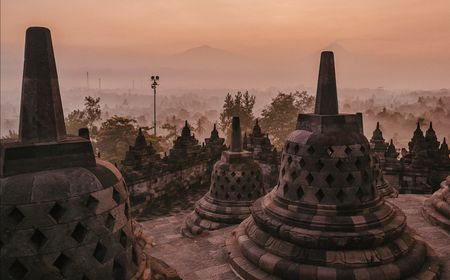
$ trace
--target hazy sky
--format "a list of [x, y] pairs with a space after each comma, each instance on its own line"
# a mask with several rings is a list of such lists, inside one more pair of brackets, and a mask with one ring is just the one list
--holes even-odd
[[[234, 53], [261, 63], [259, 67], [269, 68], [273, 65], [277, 69], [315, 53], [330, 44], [337, 43], [356, 57], [371, 56], [371, 67], [379, 69], [388, 68], [393, 69], [388, 78], [378, 81], [387, 87], [414, 87], [431, 88], [450, 87], [450, 0], [344, 0], [285, 1], [259, 0], [250, 1], [216, 0], [195, 1], [149, 0], [63, 0], [1, 0], [1, 27], [2, 89], [20, 87], [20, 77], [22, 69], [24, 36], [27, 27], [37, 25], [50, 27], [52, 33], [59, 70], [67, 75], [65, 87], [76, 86], [85, 70], [101, 73], [106, 76], [117, 69], [125, 79], [117, 81], [110, 86], [128, 86], [130, 76], [138, 76], [141, 71], [152, 70], [152, 62], [163, 66], [163, 58], [200, 45], [207, 45]], [[376, 86], [369, 83], [349, 79], [341, 81], [346, 86]], [[395, 80], [395, 72], [404, 72], [399, 77]], [[300, 82], [311, 83], [307, 78]], [[253, 81], [250, 87], [259, 86]], [[424, 81], [417, 81], [422, 76]], [[409, 74], [412, 81], [408, 83]]]

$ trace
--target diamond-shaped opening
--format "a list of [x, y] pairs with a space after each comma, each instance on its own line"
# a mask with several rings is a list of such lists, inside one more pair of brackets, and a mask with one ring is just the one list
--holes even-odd
[[113, 192], [112, 197], [113, 195], [113, 200], [118, 204], [120, 204], [121, 196], [119, 192], [114, 188], [113, 187]]
[[352, 149], [348, 146], [347, 145], [344, 151], [347, 155], [350, 155], [352, 151]]
[[225, 177], [225, 181], [228, 183], [230, 183], [230, 179], [226, 176]]
[[244, 190], [246, 189], [246, 184], [242, 185], [241, 189]]
[[9, 275], [14, 279], [23, 279], [26, 275], [28, 271], [24, 265], [17, 260], [15, 260], [9, 269]]
[[244, 177], [246, 173], [244, 172], [246, 171], [242, 171], [241, 174], [243, 177]]
[[79, 243], [81, 243], [84, 239], [86, 236], [88, 231], [87, 230], [81, 223], [78, 223], [74, 229], [71, 235], [71, 237], [77, 241]]
[[330, 145], [327, 149], [327, 154], [331, 157], [333, 155], [334, 151], [332, 147]]
[[226, 192], [225, 197], [226, 200], [229, 200], [230, 196], [229, 196], [228, 192]]
[[223, 190], [224, 190], [224, 185], [220, 185], [220, 189]]
[[361, 188], [358, 188], [357, 193], [356, 191], [356, 195], [360, 201], [361, 201], [364, 196], [364, 193]]
[[67, 270], [69, 265], [71, 261], [67, 256], [62, 253], [58, 257], [53, 264], [60, 272], [64, 275]]
[[231, 191], [235, 191], [235, 185], [231, 185], [230, 188]]
[[324, 167], [324, 163], [320, 160], [319, 159], [316, 163], [316, 167], [319, 171]]
[[344, 191], [341, 189], [340, 189], [336, 195], [336, 198], [341, 202], [343, 202], [345, 200], [345, 196], [346, 196]]
[[59, 203], [55, 202], [55, 203], [51, 209], [50, 208], [49, 215], [57, 222], [59, 222], [63, 215], [64, 215], [65, 211], [65, 210]]
[[328, 184], [331, 185], [334, 181], [334, 177], [330, 174], [325, 178], [327, 179], [325, 179]]
[[298, 175], [296, 171], [294, 170], [291, 174], [291, 178], [295, 181], [298, 177]]
[[113, 276], [114, 280], [121, 280], [126, 278], [126, 271], [124, 267], [120, 263], [117, 259], [114, 259], [113, 266]]
[[366, 170], [364, 170], [362, 174], [362, 178], [363, 182], [367, 182], [369, 180], [369, 176]]
[[311, 185], [312, 181], [313, 183], [314, 178], [310, 172], [306, 177], [307, 178], [305, 178], [309, 185]]
[[322, 199], [323, 199], [325, 195], [321, 189], [319, 189], [315, 194], [315, 196], [319, 203]]
[[15, 206], [9, 214], [8, 217], [17, 225], [23, 220], [25, 216], [24, 217], [23, 213], [16, 207]]
[[91, 195], [90, 194], [86, 202], [86, 206], [89, 208], [94, 209], [96, 208], [99, 202], [98, 199]]
[[344, 166], [345, 166], [344, 162], [340, 159], [339, 158], [335, 165], [340, 171], [343, 171]]
[[96, 259], [98, 261], [102, 264], [105, 259], [107, 251], [107, 248], [100, 242], [98, 242], [94, 251], [94, 253], [93, 255]]
[[138, 258], [137, 253], [134, 247], [133, 246], [132, 253], [132, 261], [137, 267], [138, 263]]
[[298, 144], [296, 144], [294, 148], [295, 155], [296, 154], [298, 154], [300, 148]]
[[289, 156], [287, 161], [288, 161], [289, 166], [291, 164], [293, 160], [291, 156]]
[[297, 198], [300, 199], [304, 196], [304, 192], [301, 186], [297, 189]]
[[33, 234], [30, 238], [30, 241], [37, 251], [38, 250], [45, 244], [48, 239], [47, 238], [39, 229], [36, 229]]
[[283, 192], [285, 196], [289, 190], [288, 183], [285, 183], [283, 187]]
[[232, 178], [233, 177], [237, 174], [233, 171], [232, 173], [231, 173]]
[[237, 184], [240, 184], [241, 180], [241, 179], [239, 176], [236, 180]]
[[346, 180], [349, 184], [353, 184], [355, 180], [355, 178], [350, 172], [346, 178]]
[[354, 163], [358, 170], [359, 169], [360, 169], [362, 164], [360, 159], [358, 157]]
[[126, 203], [125, 202], [124, 213], [128, 220], [130, 218], [129, 207], [128, 203]]
[[306, 163], [304, 159], [302, 157], [299, 162], [300, 167], [303, 168], [305, 167]]
[[361, 144], [360, 151], [363, 153], [365, 153], [366, 150], [364, 146], [362, 145]]
[[127, 244], [128, 239], [126, 234], [122, 229], [120, 233], [119, 240], [120, 243], [124, 248], [128, 245]]
[[250, 173], [252, 177], [255, 173], [253, 169], [252, 169]]
[[312, 147], [314, 146], [310, 146], [307, 150], [308, 153], [312, 155], [315, 151], [316, 150]]
[[114, 216], [113, 216], [109, 213], [106, 219], [105, 223], [105, 227], [109, 229], [111, 231], [113, 228], [115, 223], [115, 219]]
[[241, 199], [242, 197], [242, 196], [239, 192], [237, 195], [237, 199]]

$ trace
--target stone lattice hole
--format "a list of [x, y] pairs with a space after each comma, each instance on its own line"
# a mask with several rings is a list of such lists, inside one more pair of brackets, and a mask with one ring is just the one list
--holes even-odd
[[24, 217], [23, 213], [16, 207], [15, 206], [9, 214], [8, 216], [17, 226], [23, 220], [25, 216]]
[[49, 212], [49, 215], [57, 222], [61, 221], [60, 220], [63, 216], [65, 212], [65, 210], [59, 203], [55, 202], [55, 203]]
[[64, 275], [67, 270], [69, 265], [71, 261], [67, 256], [62, 253], [58, 256], [58, 257], [53, 264], [60, 272]]
[[33, 234], [30, 238], [31, 243], [32, 243], [36, 250], [39, 250], [46, 242], [48, 240], [46, 236], [38, 229], [36, 229]]
[[28, 271], [24, 265], [20, 262], [17, 260], [15, 260], [9, 269], [9, 275], [14, 279], [23, 279], [26, 275], [28, 272]]

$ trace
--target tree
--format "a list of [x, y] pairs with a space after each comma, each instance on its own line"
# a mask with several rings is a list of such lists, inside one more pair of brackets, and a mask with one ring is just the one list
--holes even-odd
[[95, 98], [90, 96], [88, 96], [83, 99], [85, 100], [84, 105], [84, 110], [75, 110], [70, 113], [65, 120], [67, 133], [70, 134], [77, 135], [79, 129], [85, 127], [89, 128], [91, 136], [97, 135], [97, 127], [93, 125], [97, 121], [101, 119], [100, 97]]
[[195, 131], [198, 136], [199, 137], [203, 136], [206, 132], [206, 126], [209, 122], [208, 118], [204, 116], [202, 116], [197, 120], [196, 125]]
[[260, 124], [263, 130], [270, 135], [273, 144], [278, 148], [282, 147], [286, 138], [296, 127], [297, 117], [299, 113], [304, 113], [312, 108], [314, 101], [314, 97], [308, 95], [306, 91], [298, 92], [288, 94], [280, 92], [275, 98], [273, 98], [271, 103], [263, 109]]
[[254, 95], [250, 95], [247, 90], [243, 95], [239, 90], [233, 97], [229, 92], [226, 96], [224, 101], [223, 110], [220, 115], [219, 122], [220, 129], [226, 134], [229, 140], [230, 135], [230, 131], [231, 121], [233, 116], [239, 116], [240, 118], [241, 129], [244, 131], [249, 130], [253, 127], [255, 116], [254, 118], [253, 111], [256, 97]]
[[84, 102], [85, 107], [84, 111], [86, 115], [86, 118], [88, 122], [88, 128], [91, 129], [93, 128], [93, 124], [97, 121], [101, 119], [100, 99], [100, 97], [94, 98], [90, 96], [86, 96], [88, 97], [85, 97], [85, 104]]
[[138, 131], [137, 126], [137, 120], [115, 115], [101, 124], [100, 128], [97, 135], [97, 146], [101, 154], [101, 157], [112, 162], [119, 163], [124, 157], [130, 145], [133, 145]]
[[184, 124], [183, 120], [179, 119], [174, 115], [171, 118], [167, 117], [164, 123], [161, 127], [163, 129], [168, 131], [167, 135], [165, 137], [166, 140], [169, 141], [174, 141], [176, 138], [177, 137], [179, 128]]

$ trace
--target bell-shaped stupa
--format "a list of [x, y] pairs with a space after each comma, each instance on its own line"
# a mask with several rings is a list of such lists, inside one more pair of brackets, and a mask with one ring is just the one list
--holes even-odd
[[430, 198], [426, 200], [422, 208], [422, 213], [425, 218], [431, 223], [439, 226], [450, 232], [450, 175], [440, 184], [440, 189], [435, 192]]
[[222, 156], [220, 160], [215, 163], [212, 171], [210, 189], [196, 204], [193, 212], [187, 216], [182, 227], [181, 232], [186, 236], [190, 236], [199, 234], [205, 230], [213, 230], [239, 223], [250, 215], [250, 207], [256, 199], [265, 194], [263, 186], [262, 171], [258, 164], [253, 159], [251, 153], [242, 149], [242, 143], [239, 117], [233, 117], [232, 122], [232, 134], [230, 150], [222, 152]]
[[241, 223], [226, 242], [230, 263], [234, 271], [244, 279], [328, 279], [332, 280], [363, 279], [436, 279], [439, 268], [428, 255], [428, 247], [423, 241], [416, 239], [406, 224], [406, 218], [400, 209], [384, 200], [378, 193], [374, 179], [374, 167], [371, 160], [369, 143], [362, 131], [362, 114], [338, 114], [338, 109], [333, 52], [322, 52], [315, 110], [315, 114], [299, 114], [296, 130], [289, 135], [283, 150], [278, 183], [272, 191], [255, 202], [251, 209], [251, 216]]
[[80, 136], [67, 135], [66, 132], [50, 31], [42, 27], [30, 27], [26, 33], [25, 56], [22, 91], [20, 119], [19, 140], [2, 142], [0, 148], [0, 209], [1, 216], [0, 239], [0, 279], [141, 279], [142, 271], [146, 267], [145, 255], [140, 245], [146, 242], [137, 242], [130, 214], [129, 194], [121, 174], [111, 163], [95, 158], [88, 132], [84, 129], [80, 130]]

